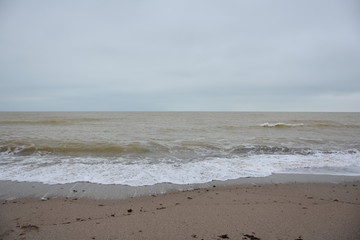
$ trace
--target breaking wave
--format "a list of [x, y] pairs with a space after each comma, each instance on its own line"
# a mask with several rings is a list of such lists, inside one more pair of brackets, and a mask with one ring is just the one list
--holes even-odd
[[259, 126], [264, 127], [301, 127], [305, 125], [302, 123], [292, 123], [294, 124], [288, 123], [271, 123], [267, 122], [262, 124]]
[[[327, 153], [340, 152], [335, 150], [329, 151], [330, 150], [313, 149], [306, 147], [292, 147], [277, 145], [237, 145], [233, 146], [221, 145], [215, 143], [203, 142], [188, 142], [188, 141], [173, 143], [164, 143], [149, 141], [151, 142], [134, 142], [125, 144], [93, 143], [78, 143], [76, 142], [40, 144], [29, 144], [18, 142], [4, 144], [0, 144], [0, 153], [2, 157], [7, 156], [22, 156], [26, 157], [37, 156], [49, 156], [69, 158], [74, 157], [101, 157], [115, 159], [113, 158], [122, 157], [132, 159], [140, 159], [151, 158], [155, 160], [162, 159], [196, 159], [201, 160], [208, 157], [224, 157], [228, 158], [241, 156], [262, 155], [309, 155], [319, 153]], [[356, 147], [342, 152], [351, 153], [360, 151]]]
[[297, 121], [293, 121], [289, 123], [279, 122], [269, 123], [271, 122], [266, 122], [259, 125], [260, 127], [279, 128], [287, 128], [304, 127], [325, 128], [360, 128], [360, 125], [354, 124], [347, 124], [330, 121], [326, 121], [314, 120], [307, 121], [305, 120], [301, 122]]
[[338, 152], [331, 153], [319, 153], [307, 155], [291, 155], [265, 154], [227, 157], [207, 157], [199, 161], [192, 160], [186, 162], [164, 159], [154, 160], [145, 158], [140, 161], [135, 161], [120, 157], [114, 159], [95, 157], [84, 157], [66, 158], [43, 156], [20, 157], [10, 156], [6, 157], [8, 164], [0, 163], [0, 179], [16, 181], [32, 181], [50, 184], [80, 182], [88, 182], [106, 184], [121, 184], [135, 186], [151, 185], [166, 182], [179, 184], [202, 183], [209, 182], [213, 180], [225, 180], [246, 177], [262, 177], [281, 172], [302, 172], [323, 173], [335, 175], [347, 175], [360, 176], [360, 167], [358, 161], [360, 156], [359, 152], [350, 153]]

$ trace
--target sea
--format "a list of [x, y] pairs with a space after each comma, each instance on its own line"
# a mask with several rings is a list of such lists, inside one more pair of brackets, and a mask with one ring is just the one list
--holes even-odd
[[39, 182], [47, 184], [55, 184], [83, 182], [137, 186], [153, 185], [159, 183], [191, 184], [209, 182], [213, 180], [223, 181], [233, 179], [253, 177], [265, 177], [276, 173], [319, 174], [353, 176], [360, 176], [360, 113], [317, 113], [263, 112], [0, 112], [0, 180]]

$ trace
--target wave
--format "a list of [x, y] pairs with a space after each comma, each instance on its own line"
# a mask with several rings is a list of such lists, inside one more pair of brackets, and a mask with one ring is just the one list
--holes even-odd
[[279, 122], [271, 123], [267, 122], [260, 124], [261, 127], [278, 128], [285, 128], [302, 127], [306, 127], [325, 128], [360, 128], [360, 125], [352, 124], [347, 124], [330, 121], [312, 120], [304, 120], [302, 121], [294, 120], [289, 123]]
[[302, 123], [271, 123], [267, 122], [262, 124], [259, 126], [264, 127], [301, 127], [305, 125]]
[[336, 175], [347, 175], [360, 176], [359, 153], [332, 153], [331, 155], [325, 154], [308, 155], [304, 156], [296, 155], [289, 156], [269, 155], [254, 155], [243, 157], [234, 157], [230, 158], [214, 157], [203, 159], [203, 161], [193, 161], [183, 162], [175, 161], [169, 162], [159, 161], [155, 163], [150, 161], [139, 161], [132, 164], [119, 158], [114, 160], [99, 158], [60, 158], [55, 160], [46, 156], [31, 157], [25, 158], [20, 162], [18, 158], [12, 161], [7, 161], [7, 164], [0, 164], [0, 179], [3, 180], [41, 182], [51, 184], [78, 182], [89, 182], [107, 184], [120, 184], [138, 186], [151, 185], [166, 182], [180, 184], [205, 183], [214, 180], [226, 180], [244, 177], [262, 177], [281, 172], [301, 172], [306, 171], [312, 174], [321, 173]]
[[5, 154], [12, 155], [28, 156], [35, 155], [53, 155], [76, 156], [101, 156], [106, 157], [117, 156], [127, 154], [136, 154], [143, 155], [147, 153], [158, 151], [163, 151], [167, 148], [159, 144], [154, 143], [146, 145], [139, 143], [132, 143], [123, 145], [119, 145], [103, 143], [69, 143], [61, 144], [61, 143], [56, 146], [54, 145], [38, 145], [32, 144], [30, 145], [22, 143], [15, 143], [7, 144], [0, 146], [0, 152]]
[[315, 151], [309, 148], [293, 148], [282, 146], [274, 146], [258, 145], [256, 146], [238, 146], [231, 149], [231, 152], [238, 155], [308, 155], [317, 153], [320, 151]]
[[[339, 152], [334, 150], [324, 150], [306, 147], [290, 147], [278, 145], [243, 145], [229, 146], [207, 142], [195, 141], [171, 142], [165, 143], [151, 141], [149, 142], [134, 142], [123, 144], [119, 144], [99, 142], [93, 142], [84, 143], [72, 142], [60, 143], [52, 142], [40, 144], [30, 144], [18, 142], [4, 143], [0, 145], [0, 156], [21, 156], [26, 157], [41, 156], [70, 158], [79, 157], [97, 157], [113, 159], [119, 158], [130, 159], [149, 159], [155, 162], [160, 160], [164, 160], [172, 162], [173, 160], [192, 161], [201, 161], [210, 157], [218, 157], [227, 158], [266, 155], [298, 155], [300, 156], [322, 154], [331, 154]], [[360, 146], [347, 150], [340, 150], [345, 153], [355, 153], [360, 152]]]

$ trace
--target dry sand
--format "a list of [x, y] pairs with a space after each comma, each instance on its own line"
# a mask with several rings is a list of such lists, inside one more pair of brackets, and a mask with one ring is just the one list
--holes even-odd
[[360, 239], [360, 181], [341, 183], [302, 183], [258, 184], [245, 184], [236, 186], [214, 187], [183, 192], [175, 192], [162, 195], [132, 198], [123, 200], [103, 200], [68, 198], [59, 197], [43, 201], [38, 198], [24, 198], [6, 201], [2, 200], [0, 204], [0, 239], [99, 239], [199, 239], [280, 240], [348, 239], [353, 240]]

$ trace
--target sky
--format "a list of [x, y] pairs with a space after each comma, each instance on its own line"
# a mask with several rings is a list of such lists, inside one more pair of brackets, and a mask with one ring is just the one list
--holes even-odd
[[319, 111], [360, 112], [360, 1], [356, 0], [211, 0], [109, 0], [105, 1], [81, 0], [31, 0], [0, 0], [0, 111]]

